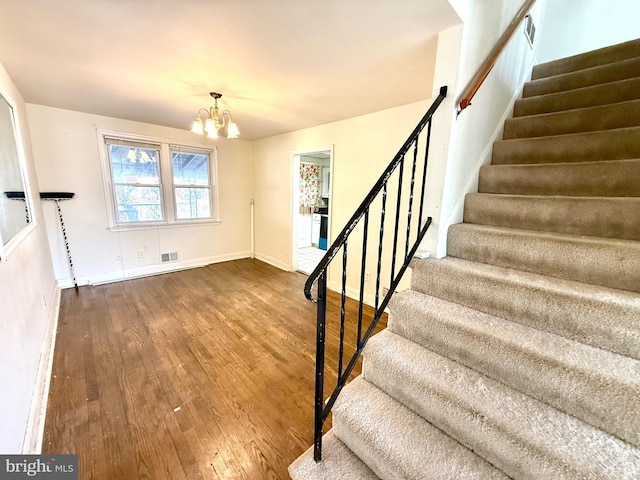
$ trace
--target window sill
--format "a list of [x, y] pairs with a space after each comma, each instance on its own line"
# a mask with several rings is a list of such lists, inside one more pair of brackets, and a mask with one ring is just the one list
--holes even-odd
[[190, 227], [209, 226], [218, 225], [223, 222], [220, 220], [207, 219], [205, 220], [185, 220], [175, 221], [170, 223], [166, 222], [152, 222], [141, 224], [137, 224], [125, 225], [127, 224], [112, 225], [107, 227], [111, 232], [132, 231], [140, 230], [157, 229], [186, 228]]

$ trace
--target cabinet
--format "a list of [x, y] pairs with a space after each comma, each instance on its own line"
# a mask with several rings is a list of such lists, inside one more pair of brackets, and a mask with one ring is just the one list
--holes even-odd
[[313, 214], [311, 229], [311, 244], [317, 247], [319, 243], [320, 233], [321, 214]]
[[330, 167], [323, 167], [321, 170], [321, 197], [326, 198], [330, 197], [330, 182], [331, 178]]
[[312, 234], [312, 215], [308, 214], [299, 214], [298, 232], [299, 234], [298, 248], [308, 247], [312, 245], [311, 232]]

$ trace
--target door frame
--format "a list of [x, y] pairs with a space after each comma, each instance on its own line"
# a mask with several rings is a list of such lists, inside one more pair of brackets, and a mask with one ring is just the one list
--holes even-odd
[[334, 145], [315, 148], [307, 148], [291, 151], [290, 159], [291, 213], [291, 271], [295, 272], [298, 268], [298, 228], [299, 182], [300, 156], [309, 155], [320, 152], [329, 152], [329, 166], [331, 174], [329, 183], [328, 222], [327, 238], [330, 246], [331, 243], [332, 208], [333, 198], [334, 172]]

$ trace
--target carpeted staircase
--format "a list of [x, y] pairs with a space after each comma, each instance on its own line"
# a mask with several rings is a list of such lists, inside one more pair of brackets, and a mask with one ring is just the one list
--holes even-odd
[[365, 348], [363, 374], [346, 387], [333, 408], [333, 429], [324, 436], [323, 462], [314, 464], [310, 450], [289, 467], [293, 479], [545, 479], [640, 479], [640, 40], [537, 66], [504, 130], [504, 140], [495, 143], [492, 164], [481, 168], [478, 193], [467, 195], [463, 222], [448, 231], [448, 257], [413, 261], [412, 289], [394, 295], [388, 329], [373, 337]]

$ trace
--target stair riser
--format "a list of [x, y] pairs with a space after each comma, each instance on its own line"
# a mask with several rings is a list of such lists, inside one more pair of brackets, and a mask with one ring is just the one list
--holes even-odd
[[382, 479], [418, 478], [426, 480], [448, 478], [473, 478], [506, 480], [506, 476], [474, 454], [372, 385], [362, 378], [358, 378], [346, 386], [333, 409], [333, 430], [335, 435], [373, 470]]
[[493, 165], [548, 163], [587, 162], [606, 160], [635, 159], [640, 157], [640, 127], [628, 128], [579, 134], [537, 138], [498, 141], [494, 143], [492, 161]]
[[523, 97], [528, 97], [570, 90], [608, 83], [640, 76], [640, 57], [636, 57], [631, 59], [578, 71], [543, 79], [534, 80], [525, 84], [523, 90]]
[[631, 41], [578, 55], [562, 59], [549, 62], [535, 66], [533, 70], [532, 79], [537, 79], [566, 73], [589, 68], [604, 64], [620, 61], [639, 56], [640, 48], [640, 40]]
[[[529, 397], [525, 396], [458, 364], [388, 333], [384, 338], [385, 344], [373, 342], [364, 361], [365, 378], [392, 395], [405, 405], [513, 478], [526, 479], [559, 478], [584, 478], [617, 479], [625, 473], [640, 473], [640, 457], [634, 449], [623, 442]], [[403, 358], [399, 360], [394, 351], [403, 351]], [[610, 462], [600, 462], [600, 458], [613, 458]], [[582, 461], [582, 454], [588, 460]]]
[[468, 194], [465, 199], [464, 222], [469, 223], [547, 232], [633, 240], [640, 240], [640, 198], [607, 198], [516, 196], [484, 194]]
[[503, 139], [510, 139], [538, 137], [588, 132], [621, 128], [640, 126], [640, 100], [625, 102], [584, 109], [576, 109], [563, 112], [508, 119], [505, 123]]
[[[640, 413], [628, 407], [637, 403], [640, 392], [640, 385], [621, 378], [618, 372], [627, 371], [640, 375], [640, 362], [605, 353], [601, 350], [588, 347], [469, 309], [448, 303], [433, 297], [424, 296], [424, 304], [418, 305], [400, 300], [391, 306], [390, 331], [419, 344], [436, 353], [458, 362], [504, 384], [636, 445], [640, 444]], [[615, 418], [608, 414], [613, 411], [620, 413]], [[606, 369], [597, 367], [606, 364]]]
[[362, 480], [379, 480], [379, 478], [368, 468], [341, 442], [335, 436], [332, 429], [322, 437], [322, 462], [316, 463], [313, 458], [313, 446], [309, 449], [289, 466], [288, 470], [292, 480], [335, 480], [339, 478], [346, 478]]
[[512, 321], [543, 330], [583, 343], [640, 360], [640, 335], [637, 329], [637, 320], [640, 316], [640, 296], [631, 292], [596, 290], [603, 287], [590, 287], [572, 282], [564, 284], [562, 280], [550, 281], [544, 277], [535, 277], [531, 274], [522, 274], [515, 278], [510, 271], [498, 269], [498, 273], [486, 270], [468, 271], [458, 265], [439, 260], [414, 264], [412, 276], [412, 289], [422, 293]]
[[466, 224], [460, 224], [450, 227], [448, 232], [447, 255], [475, 262], [516, 269], [529, 272], [611, 288], [640, 292], [640, 243], [627, 241], [598, 239], [533, 233], [517, 230], [495, 232], [491, 230], [479, 229], [474, 225]]
[[484, 193], [523, 195], [572, 196], [625, 197], [640, 197], [640, 160], [624, 160], [620, 161], [590, 162], [581, 162], [570, 164], [494, 165], [484, 166], [480, 168], [478, 192]]
[[636, 78], [618, 82], [564, 92], [521, 99], [517, 100], [514, 107], [514, 117], [542, 114], [605, 105], [614, 103], [640, 99], [640, 79]]

